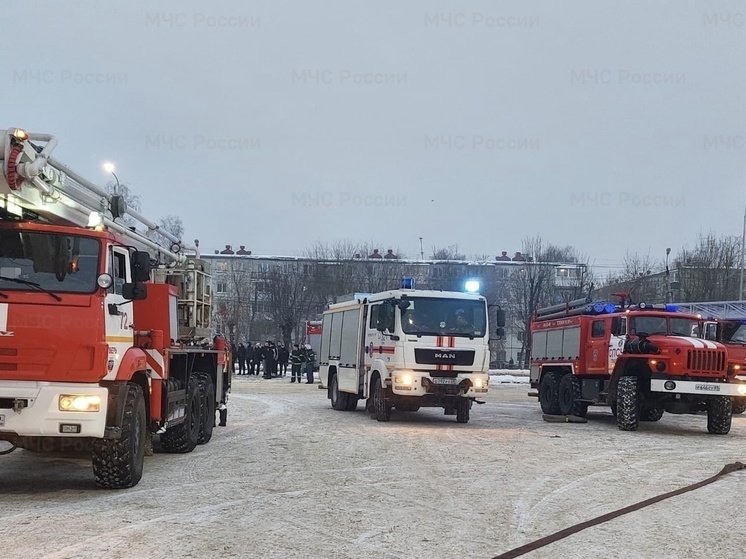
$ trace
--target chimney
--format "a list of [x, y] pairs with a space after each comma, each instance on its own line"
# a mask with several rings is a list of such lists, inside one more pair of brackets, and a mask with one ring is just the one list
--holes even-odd
[[516, 252], [514, 258], [511, 260], [516, 261], [525, 261], [525, 259], [521, 253], [522, 252]]
[[502, 251], [501, 256], [497, 257], [495, 257], [496, 261], [509, 261], [511, 260], [509, 256], [507, 255], [507, 251]]
[[225, 245], [225, 249], [219, 254], [234, 254], [234, 252], [231, 247], [231, 245]]
[[239, 249], [236, 253], [238, 255], [246, 255], [250, 254], [250, 250], [248, 253], [245, 249], [245, 245], [241, 245]]

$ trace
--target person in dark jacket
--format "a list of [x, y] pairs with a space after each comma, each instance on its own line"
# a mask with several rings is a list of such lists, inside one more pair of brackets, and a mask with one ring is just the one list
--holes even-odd
[[238, 362], [238, 375], [243, 375], [247, 374], [246, 369], [246, 348], [243, 343], [239, 343], [237, 350], [237, 354], [236, 354]]
[[253, 371], [254, 349], [251, 342], [247, 342], [246, 347], [246, 358], [247, 370], [246, 375], [253, 375]]
[[301, 381], [301, 367], [303, 363], [304, 359], [303, 354], [300, 349], [299, 344], [293, 344], [293, 350], [290, 356], [291, 372], [291, 383], [296, 383], [296, 377], [299, 384]]
[[253, 359], [252, 363], [253, 373], [258, 376], [260, 372], [262, 360], [263, 359], [262, 352], [262, 346], [258, 343], [256, 343], [253, 350]]
[[305, 349], [305, 369], [307, 380], [307, 384], [314, 384], [314, 372], [316, 357], [315, 353], [309, 344], [306, 344]]
[[286, 376], [289, 358], [289, 352], [284, 344], [279, 347], [278, 352], [279, 376]]

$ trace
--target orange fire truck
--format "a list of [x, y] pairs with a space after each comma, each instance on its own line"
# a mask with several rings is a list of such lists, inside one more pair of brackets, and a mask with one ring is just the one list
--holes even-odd
[[538, 391], [529, 394], [538, 397], [543, 414], [585, 417], [589, 405], [610, 405], [620, 430], [636, 431], [640, 421], [659, 421], [664, 413], [689, 414], [706, 411], [708, 432], [715, 434], [726, 434], [731, 430], [732, 398], [741, 395], [742, 386], [728, 372], [726, 347], [718, 342], [698, 338], [704, 324], [699, 316], [680, 312], [674, 305], [631, 305], [627, 294], [620, 294], [622, 303], [597, 302], [581, 299], [539, 310], [531, 324], [530, 386]]
[[50, 156], [58, 141], [53, 136], [10, 129], [0, 131], [0, 347], [0, 440], [12, 449], [21, 448], [36, 452], [73, 450], [91, 452], [94, 482], [105, 488], [131, 488], [141, 480], [145, 455], [151, 453], [154, 440], [163, 452], [186, 453], [211, 440], [217, 411], [223, 426], [226, 422], [231, 376], [229, 352], [223, 339], [210, 336], [210, 272], [195, 247], [185, 247], [180, 240], [128, 207], [123, 198], [102, 189]]

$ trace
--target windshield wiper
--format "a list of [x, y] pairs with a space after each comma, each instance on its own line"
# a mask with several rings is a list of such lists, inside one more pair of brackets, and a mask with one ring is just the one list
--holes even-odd
[[27, 280], [20, 279], [3, 276], [0, 276], [0, 280], [2, 280], [21, 284], [30, 286], [36, 289], [46, 293], [58, 301], [62, 301], [61, 297], [55, 293], [44, 288], [38, 283]]

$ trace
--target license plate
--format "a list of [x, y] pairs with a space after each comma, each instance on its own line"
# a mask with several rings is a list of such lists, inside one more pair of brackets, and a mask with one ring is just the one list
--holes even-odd
[[5, 418], [4, 414], [0, 414], [0, 427], [3, 427], [5, 424]]
[[459, 383], [457, 378], [447, 377], [433, 377], [431, 379], [434, 384], [455, 384]]

